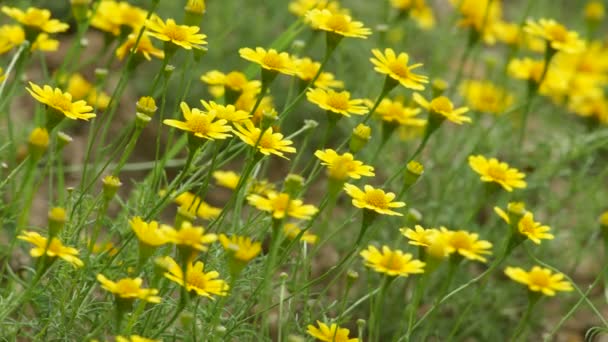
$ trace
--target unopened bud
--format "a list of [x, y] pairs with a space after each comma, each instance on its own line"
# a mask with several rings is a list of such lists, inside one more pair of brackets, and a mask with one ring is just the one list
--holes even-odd
[[371, 137], [371, 129], [368, 125], [360, 124], [354, 128], [351, 136], [350, 145], [349, 144], [350, 149], [353, 153], [357, 153], [359, 151], [367, 144]]
[[107, 175], [109, 176], [104, 177], [102, 181], [103, 185], [103, 194], [105, 199], [109, 201], [110, 200], [114, 197], [116, 193], [122, 184], [119, 178], [115, 176]]
[[48, 147], [49, 143], [49, 135], [47, 129], [43, 128], [35, 128], [31, 133], [28, 140], [29, 152], [34, 160], [38, 160], [46, 151]]
[[303, 177], [299, 175], [295, 174], [289, 174], [286, 178], [284, 185], [284, 191], [290, 195], [290, 196], [295, 197], [302, 189], [304, 185], [305, 181]]
[[66, 213], [64, 208], [58, 207], [54, 207], [49, 211], [48, 216], [49, 234], [49, 238], [56, 237], [63, 228], [64, 228], [67, 217]]
[[144, 97], [140, 97], [136, 104], [136, 109], [138, 113], [141, 113], [146, 115], [150, 117], [154, 116], [154, 115], [157, 110], [158, 109], [156, 104], [154, 98], [147, 96], [142, 96]]

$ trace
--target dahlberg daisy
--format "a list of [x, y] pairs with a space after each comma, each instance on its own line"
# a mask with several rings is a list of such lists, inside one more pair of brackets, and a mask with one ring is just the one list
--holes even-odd
[[270, 191], [264, 197], [257, 194], [250, 194], [247, 198], [250, 204], [260, 210], [270, 212], [274, 219], [282, 219], [288, 216], [305, 220], [310, 220], [314, 214], [318, 213], [318, 209], [313, 205], [303, 204], [302, 200], [295, 198], [291, 198], [289, 194]]
[[121, 279], [116, 282], [110, 280], [101, 273], [97, 275], [97, 279], [101, 284], [103, 289], [115, 295], [117, 299], [131, 300], [138, 299], [153, 303], [160, 303], [162, 297], [156, 296], [158, 289], [148, 289], [140, 288], [143, 282], [142, 278], [125, 278]]
[[494, 182], [503, 187], [506, 191], [511, 192], [515, 188], [526, 188], [527, 184], [523, 179], [524, 179], [526, 175], [518, 170], [519, 169], [511, 168], [507, 163], [502, 162], [495, 158], [486, 159], [483, 155], [473, 156], [469, 156], [469, 164], [472, 169], [481, 176], [481, 180], [485, 182]]
[[79, 254], [78, 250], [72, 247], [64, 246], [58, 238], [53, 237], [49, 243], [47, 238], [42, 236], [36, 232], [25, 231], [20, 235], [16, 237], [19, 239], [28, 242], [36, 246], [30, 250], [30, 255], [35, 258], [38, 258], [46, 254], [46, 255], [52, 262], [58, 257], [68, 262], [77, 267], [81, 267], [85, 264], [76, 256]]
[[204, 45], [208, 43], [205, 41], [206, 35], [199, 33], [200, 27], [195, 26], [177, 25], [173, 19], [169, 19], [165, 22], [158, 16], [155, 15], [145, 23], [148, 30], [147, 34], [153, 37], [177, 47], [181, 47], [188, 50], [194, 49], [205, 49]]
[[365, 38], [372, 33], [371, 29], [364, 27], [363, 23], [358, 21], [354, 21], [351, 16], [343, 13], [333, 12], [327, 9], [312, 9], [306, 13], [306, 21], [312, 28], [325, 31], [338, 37], [342, 37]]
[[412, 274], [424, 273], [424, 269], [425, 263], [419, 260], [413, 259], [412, 255], [408, 253], [404, 253], [400, 250], [392, 250], [387, 246], [383, 246], [381, 251], [374, 246], [370, 245], [367, 249], [362, 251], [360, 254], [365, 261], [365, 265], [370, 268], [379, 273], [383, 273], [389, 276], [393, 277], [397, 276], [406, 277]]
[[311, 336], [315, 338], [320, 341], [329, 342], [358, 342], [361, 341], [357, 338], [350, 338], [349, 336], [350, 332], [349, 329], [339, 327], [336, 323], [332, 323], [329, 327], [327, 324], [317, 321], [318, 328], [313, 325], [307, 325], [307, 333]]
[[568, 31], [567, 28], [554, 20], [541, 18], [538, 22], [528, 18], [523, 30], [533, 36], [539, 37], [545, 40], [549, 49], [555, 51], [561, 51], [567, 53], [577, 53], [582, 51], [585, 47], [584, 40], [580, 39], [578, 33], [574, 31]]
[[96, 114], [92, 113], [93, 108], [90, 106], [83, 100], [72, 102], [72, 95], [66, 92], [62, 92], [59, 88], [53, 88], [48, 85], [44, 85], [43, 88], [29, 81], [30, 88], [26, 88], [29, 93], [39, 102], [46, 105], [51, 110], [47, 119], [47, 129], [51, 130], [53, 128], [62, 120], [63, 116], [73, 120], [80, 119], [87, 121], [91, 118], [96, 117]]
[[284, 138], [283, 134], [279, 133], [274, 133], [272, 127], [268, 127], [263, 133], [261, 129], [257, 127], [250, 121], [245, 121], [244, 126], [240, 123], [235, 123], [236, 130], [234, 132], [241, 140], [247, 144], [256, 148], [261, 153], [267, 156], [271, 154], [274, 154], [280, 157], [287, 159], [283, 153], [295, 153], [296, 149], [291, 146], [293, 142]]
[[309, 101], [330, 112], [342, 115], [348, 117], [352, 114], [358, 115], [362, 115], [368, 112], [367, 108], [364, 105], [364, 99], [351, 99], [348, 91], [337, 92], [331, 89], [326, 90], [319, 88], [310, 88], [306, 94]]
[[467, 107], [455, 108], [452, 102], [446, 96], [440, 96], [433, 99], [429, 102], [421, 95], [414, 92], [413, 97], [414, 101], [424, 108], [428, 110], [431, 115], [437, 115], [443, 119], [446, 119], [456, 124], [461, 124], [465, 122], [472, 122], [471, 118], [463, 115], [470, 110]]
[[166, 269], [165, 277], [185, 288], [189, 292], [195, 293], [195, 294], [213, 299], [212, 295], [221, 296], [226, 296], [229, 289], [228, 285], [223, 279], [218, 279], [220, 275], [217, 271], [204, 272], [204, 263], [200, 261], [195, 262], [194, 264], [188, 262], [185, 279], [183, 269], [170, 257], [165, 257], [157, 262]]
[[402, 216], [404, 215], [390, 209], [403, 207], [407, 204], [403, 202], [392, 202], [396, 196], [393, 192], [386, 193], [381, 189], [376, 189], [369, 185], [365, 185], [363, 190], [354, 185], [348, 183], [344, 185], [344, 189], [349, 196], [352, 197], [352, 203], [355, 207], [370, 210], [382, 215], [390, 215]]
[[428, 77], [422, 75], [414, 74], [412, 70], [421, 66], [421, 63], [414, 64], [408, 66], [409, 59], [409, 55], [403, 52], [396, 55], [393, 49], [387, 48], [383, 53], [377, 49], [373, 49], [372, 52], [376, 58], [370, 58], [370, 60], [375, 66], [374, 70], [382, 74], [387, 75], [387, 80], [392, 79], [394, 83], [392, 86], [395, 86], [397, 82], [401, 84], [405, 88], [417, 90], [424, 90], [423, 84], [428, 82]]
[[321, 164], [327, 166], [327, 173], [330, 178], [340, 181], [344, 181], [349, 178], [358, 179], [362, 176], [373, 177], [374, 175], [374, 167], [366, 165], [362, 162], [355, 159], [351, 153], [338, 154], [335, 150], [329, 149], [317, 150], [314, 155], [321, 160]]
[[216, 112], [204, 112], [196, 108], [190, 109], [186, 102], [181, 102], [180, 107], [186, 121], [182, 121], [171, 119], [162, 120], [164, 124], [170, 126], [192, 133], [195, 137], [212, 140], [216, 139], [220, 140], [228, 138], [232, 129], [227, 123], [227, 120], [223, 119], [216, 120]]
[[564, 275], [560, 273], [552, 273], [551, 270], [537, 266], [533, 266], [530, 272], [518, 267], [507, 267], [505, 270], [505, 274], [510, 278], [515, 281], [528, 286], [530, 291], [539, 292], [548, 296], [554, 296], [557, 291], [573, 291], [573, 287], [569, 281], [564, 279]]

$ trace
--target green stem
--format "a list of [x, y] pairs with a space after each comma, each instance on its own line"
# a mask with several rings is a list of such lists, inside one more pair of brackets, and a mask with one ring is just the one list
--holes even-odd
[[527, 308], [524, 314], [521, 318], [510, 340], [512, 342], [518, 341], [520, 336], [524, 331], [526, 327], [531, 314], [536, 304], [540, 298], [538, 294], [530, 294], [529, 297]]

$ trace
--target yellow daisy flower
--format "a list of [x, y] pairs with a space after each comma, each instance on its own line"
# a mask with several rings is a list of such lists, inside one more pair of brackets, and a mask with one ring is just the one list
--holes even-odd
[[163, 120], [164, 124], [177, 128], [184, 131], [191, 132], [194, 136], [205, 139], [214, 140], [222, 140], [232, 136], [228, 133], [232, 131], [231, 127], [227, 124], [227, 120], [221, 119], [215, 120], [216, 116], [216, 112], [208, 112], [206, 113], [196, 108], [190, 109], [186, 102], [181, 102], [180, 107], [186, 121], [181, 121], [170, 119]]
[[333, 179], [343, 181], [349, 178], [358, 179], [362, 176], [373, 177], [374, 175], [374, 167], [366, 165], [362, 162], [354, 159], [354, 156], [350, 153], [338, 154], [335, 150], [329, 149], [318, 150], [313, 154], [323, 162], [321, 164], [328, 167], [328, 176]]
[[296, 69], [295, 64], [290, 55], [286, 52], [278, 52], [274, 49], [265, 50], [265, 49], [257, 46], [255, 50], [248, 48], [243, 48], [239, 49], [239, 53], [242, 58], [249, 61], [260, 65], [264, 69], [288, 75], [296, 75]]
[[197, 293], [197, 295], [207, 297], [213, 299], [212, 295], [221, 296], [226, 296], [228, 293], [229, 287], [225, 280], [219, 279], [219, 273], [216, 271], [204, 272], [204, 263], [200, 261], [193, 263], [195, 264], [189, 263], [187, 267], [185, 280], [182, 268], [169, 256], [162, 258], [158, 263], [169, 271], [165, 273], [165, 277], [185, 288], [189, 292]]
[[528, 19], [524, 27], [524, 31], [534, 36], [544, 39], [553, 50], [560, 51], [567, 53], [577, 53], [582, 51], [585, 47], [584, 40], [580, 39], [578, 33], [574, 31], [568, 31], [567, 28], [551, 19], [543, 19], [536, 21]]
[[48, 33], [57, 33], [67, 31], [70, 25], [63, 23], [56, 19], [51, 19], [51, 12], [46, 9], [42, 9], [34, 7], [29, 7], [25, 12], [20, 9], [13, 7], [3, 6], [1, 11], [5, 14], [25, 26], [27, 26], [40, 31]]
[[29, 93], [39, 102], [48, 106], [53, 109], [62, 113], [68, 118], [74, 120], [79, 119], [88, 120], [97, 116], [91, 112], [93, 108], [84, 101], [80, 100], [72, 103], [72, 95], [66, 92], [62, 92], [59, 88], [54, 88], [45, 84], [43, 88], [29, 81], [30, 88], [26, 88]]
[[511, 216], [515, 214], [515, 217], [521, 217], [527, 212], [525, 206], [525, 202], [509, 202], [507, 205], [507, 211], [506, 211], [499, 207], [495, 206], [494, 211], [500, 218], [508, 224], [512, 223], [511, 222]]
[[[320, 67], [321, 67], [321, 63], [313, 61], [309, 58], [301, 58], [294, 61], [296, 69], [296, 76], [302, 80], [308, 82], [312, 81], [312, 80], [318, 72]], [[336, 80], [334, 75], [331, 73], [322, 71], [317, 78], [313, 86], [319, 88], [326, 90], [332, 88], [344, 88], [344, 84], [341, 80]]]
[[[246, 76], [246, 75], [238, 71], [232, 71], [226, 74], [223, 73], [217, 70], [212, 70], [202, 75], [200, 79], [203, 82], [211, 86], [221, 86], [236, 92], [251, 92], [255, 94], [259, 93], [262, 84], [256, 80], [249, 81]], [[222, 92], [219, 96], [223, 96]]]
[[406, 88], [417, 90], [425, 90], [423, 83], [428, 83], [428, 77], [422, 75], [414, 74], [412, 70], [423, 65], [424, 64], [419, 63], [408, 66], [409, 59], [409, 55], [403, 52], [396, 55], [393, 49], [387, 48], [383, 53], [378, 49], [373, 49], [372, 52], [376, 58], [370, 58], [370, 60], [375, 66], [374, 70], [382, 74], [386, 75]]
[[405, 202], [393, 202], [393, 200], [396, 196], [393, 192], [385, 193], [383, 190], [374, 188], [369, 185], [364, 185], [364, 191], [354, 185], [348, 183], [344, 185], [344, 189], [349, 196], [352, 197], [352, 204], [358, 208], [371, 210], [377, 213], [385, 215], [403, 216], [403, 214], [391, 210], [391, 208], [398, 208], [406, 206]]
[[535, 222], [532, 212], [526, 212], [523, 216], [519, 221], [517, 226], [520, 233], [524, 235], [529, 239], [536, 244], [540, 244], [542, 239], [547, 239], [549, 240], [554, 239], [554, 235], [548, 233], [551, 229], [548, 225], [543, 225], [539, 222]]
[[152, 303], [160, 303], [162, 297], [156, 296], [158, 289], [148, 289], [140, 288], [143, 282], [142, 278], [123, 278], [116, 282], [110, 280], [101, 273], [97, 275], [97, 279], [101, 284], [103, 289], [113, 294], [118, 298], [130, 300], [139, 299]]
[[517, 79], [528, 80], [534, 81], [535, 83], [539, 83], [541, 79], [545, 65], [545, 62], [542, 60], [534, 60], [528, 57], [521, 59], [512, 59], [509, 63], [507, 69], [509, 75]]
[[[161, 59], [165, 58], [164, 51], [155, 47], [150, 40], [147, 35], [142, 35], [139, 40], [139, 42], [137, 42], [137, 35], [133, 34], [130, 34], [123, 44], [119, 46], [116, 50], [116, 55], [119, 60], [123, 60], [128, 54], [133, 52], [141, 54], [146, 60], [150, 61], [152, 56]], [[137, 43], [137, 47], [135, 44]]]
[[431, 245], [433, 240], [440, 232], [439, 230], [432, 228], [426, 229], [419, 225], [415, 225], [415, 230], [405, 227], [400, 229], [401, 234], [409, 239], [409, 244], [411, 245], [422, 246], [427, 247]]
[[[293, 240], [297, 238], [297, 237], [302, 231], [298, 226], [292, 223], [286, 223], [283, 227], [283, 232], [288, 239]], [[311, 244], [315, 244], [318, 240], [318, 236], [308, 232], [309, 231], [305, 231], [300, 237], [300, 241]]]
[[305, 220], [310, 220], [314, 214], [318, 213], [318, 209], [313, 205], [304, 205], [302, 200], [294, 198], [291, 198], [289, 194], [271, 191], [266, 194], [266, 196], [261, 196], [257, 194], [252, 194], [247, 197], [247, 199], [251, 205], [255, 207], [259, 210], [270, 212], [275, 219], [282, 219], [288, 216]]
[[501, 162], [495, 158], [486, 159], [483, 155], [472, 156], [469, 156], [469, 164], [472, 169], [481, 176], [481, 180], [485, 182], [493, 182], [497, 183], [509, 192], [513, 191], [513, 188], [526, 188], [527, 184], [523, 179], [525, 178], [525, 174], [514, 168], [509, 167], [508, 163]]
[[248, 112], [242, 110], [236, 109], [235, 105], [226, 105], [226, 106], [218, 104], [213, 101], [207, 102], [203, 100], [200, 101], [203, 106], [209, 113], [213, 112], [219, 120], [220, 119], [225, 120], [229, 122], [243, 122], [248, 121], [250, 117]]
[[207, 245], [211, 244], [217, 240], [217, 234], [205, 234], [205, 229], [201, 226], [194, 226], [186, 220], [178, 230], [167, 226], [164, 227], [165, 235], [170, 242], [176, 245], [189, 247], [194, 250], [203, 251], [207, 251], [208, 249]]
[[233, 235], [229, 237], [224, 234], [220, 234], [219, 240], [225, 250], [231, 253], [232, 256], [239, 261], [247, 263], [261, 253], [262, 249], [261, 243], [252, 241], [249, 237]]
[[313, 9], [326, 9], [332, 12], [339, 12], [343, 11], [337, 1], [329, 0], [295, 0], [291, 1], [288, 7], [289, 11], [298, 16], [303, 17], [305, 16], [307, 12]]
[[488, 81], [480, 81], [470, 80], [464, 82], [460, 90], [468, 105], [474, 110], [487, 113], [496, 114], [502, 114], [513, 102], [513, 95], [503, 88]]
[[221, 208], [214, 207], [205, 202], [201, 200], [201, 198], [192, 193], [188, 192], [183, 192], [174, 198], [174, 202], [180, 206], [185, 211], [204, 220], [209, 220], [213, 219], [217, 217], [221, 211]]
[[310, 88], [306, 94], [309, 101], [328, 111], [350, 117], [350, 114], [362, 115], [368, 112], [367, 108], [363, 105], [364, 101], [363, 99], [350, 99], [351, 94], [347, 91], [337, 92], [331, 89], [326, 90], [319, 88]]
[[456, 253], [470, 260], [477, 260], [483, 262], [487, 262], [487, 259], [482, 255], [489, 255], [493, 253], [490, 250], [493, 244], [485, 240], [479, 240], [478, 234], [465, 231], [466, 230], [452, 231], [448, 230], [442, 227], [440, 233], [445, 240], [444, 240], [447, 246], [447, 250], [449, 254]]
[[413, 96], [414, 101], [424, 108], [428, 110], [432, 114], [436, 114], [441, 116], [456, 124], [461, 124], [465, 122], [472, 122], [471, 118], [463, 115], [465, 113], [469, 111], [468, 107], [455, 108], [452, 102], [448, 98], [444, 96], [440, 96], [435, 98], [429, 102], [423, 97], [419, 93], [414, 93]]
[[77, 257], [78, 253], [78, 250], [72, 247], [64, 246], [58, 238], [53, 237], [49, 244], [47, 238], [42, 236], [36, 232], [25, 231], [20, 235], [16, 237], [19, 239], [28, 242], [36, 246], [30, 250], [30, 255], [35, 258], [38, 258], [45, 254], [46, 250], [46, 256], [53, 260], [58, 257], [68, 262], [77, 267], [81, 267], [85, 264]]
[[199, 49], [205, 49], [204, 45], [208, 43], [204, 40], [207, 36], [204, 34], [198, 33], [200, 28], [196, 26], [179, 25], [172, 19], [168, 19], [165, 23], [159, 16], [154, 16], [146, 22], [146, 27], [150, 30], [146, 32], [151, 36], [156, 38], [162, 41], [169, 42], [175, 45], [190, 51], [192, 48]]
[[170, 241], [166, 235], [166, 228], [159, 226], [158, 221], [153, 221], [147, 222], [143, 221], [141, 217], [135, 215], [129, 222], [131, 228], [138, 238], [141, 243], [145, 245], [156, 247], [157, 246], [164, 245]]
[[411, 274], [415, 274], [424, 273], [424, 269], [425, 263], [419, 260], [413, 259], [412, 255], [408, 253], [404, 253], [400, 250], [392, 250], [387, 246], [382, 246], [382, 251], [378, 250], [375, 246], [370, 245], [367, 249], [362, 251], [360, 254], [365, 261], [366, 266], [371, 268], [376, 272], [385, 274], [392, 277], [399, 276], [406, 277]]
[[597, 0], [593, 1], [589, 1], [585, 6], [584, 11], [584, 15], [587, 20], [600, 22], [604, 17], [605, 15], [605, 10], [604, 6], [603, 1], [600, 1]]
[[240, 180], [240, 175], [233, 171], [225, 171], [217, 170], [219, 171], [214, 171], [212, 175], [215, 179], [217, 184], [223, 187], [234, 190], [237, 186]]
[[295, 153], [296, 149], [291, 146], [293, 142], [284, 138], [283, 134], [279, 133], [273, 133], [273, 128], [269, 126], [262, 134], [262, 130], [254, 125], [251, 121], [246, 121], [243, 128], [243, 125], [239, 123], [235, 123], [235, 127], [237, 130], [233, 132], [245, 143], [256, 148], [259, 152], [267, 156], [273, 154], [285, 158], [283, 152], [288, 153]]
[[405, 107], [402, 101], [396, 99], [392, 100], [385, 98], [380, 103], [375, 111], [375, 114], [380, 117], [384, 122], [395, 123], [399, 125], [406, 126], [422, 127], [426, 125], [426, 120], [417, 117], [421, 110], [419, 108]]
[[539, 292], [548, 296], [554, 296], [557, 291], [573, 291], [573, 288], [570, 282], [564, 279], [564, 275], [560, 273], [553, 274], [551, 270], [537, 266], [535, 266], [529, 271], [525, 271], [524, 269], [517, 267], [507, 267], [505, 270], [505, 274], [510, 278], [515, 281], [528, 286], [530, 291]]
[[132, 5], [125, 1], [118, 2], [111, 0], [104, 0], [99, 2], [99, 4], [91, 20], [91, 26], [119, 37], [121, 30], [121, 26], [127, 26], [134, 32], [138, 32], [143, 25], [144, 27], [146, 21], [147, 11]]
[[312, 9], [306, 13], [306, 22], [314, 29], [326, 31], [333, 34], [344, 37], [363, 38], [363, 39], [372, 34], [371, 30], [365, 27], [362, 22], [355, 21], [347, 14], [343, 13], [333, 12], [327, 9]]
[[462, 18], [458, 23], [459, 26], [464, 27], [469, 27], [475, 30], [486, 43], [491, 44], [495, 43], [495, 37], [492, 30], [493, 24], [501, 20], [502, 12], [502, 5], [500, 1], [486, 0], [450, 0], [450, 3], [461, 13]]
[[318, 328], [313, 325], [307, 325], [307, 333], [311, 336], [315, 338], [320, 341], [329, 342], [358, 342], [361, 341], [357, 338], [350, 338], [349, 336], [350, 332], [349, 329], [339, 327], [336, 323], [333, 323], [329, 326], [324, 323], [317, 321]]
[[116, 342], [161, 342], [161, 340], [150, 339], [142, 337], [138, 335], [130, 335], [129, 337], [117, 336], [116, 337]]

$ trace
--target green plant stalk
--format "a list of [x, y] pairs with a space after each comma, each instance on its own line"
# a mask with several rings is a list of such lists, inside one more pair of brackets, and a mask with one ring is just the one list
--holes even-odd
[[384, 302], [387, 290], [390, 285], [395, 278], [395, 277], [384, 276], [379, 289], [378, 295], [374, 297], [372, 308], [369, 319], [369, 329], [368, 340], [371, 342], [380, 341], [380, 333], [381, 323], [382, 309]]
[[429, 274], [425, 273], [416, 279], [416, 284], [414, 290], [413, 298], [404, 311], [404, 322], [407, 318], [407, 324], [401, 323], [402, 327], [396, 337], [400, 336], [403, 327], [407, 327], [405, 338], [406, 341], [410, 341], [412, 335], [414, 331], [414, 327], [415, 317], [417, 312], [427, 284]]
[[115, 167], [112, 173], [113, 176], [118, 177], [122, 169], [131, 155], [136, 145], [138, 139], [142, 132], [143, 129], [144, 128], [136, 124], [134, 124], [135, 127], [130, 139], [126, 146], [122, 155], [119, 161]]
[[[454, 257], [453, 255], [449, 262], [448, 269], [448, 273], [446, 278], [443, 282], [438, 295], [435, 300], [434, 309], [439, 307], [441, 300], [447, 293], [454, 278], [455, 273], [459, 265], [459, 261], [455, 261]], [[421, 340], [426, 341], [430, 331], [433, 327], [438, 314], [436, 309], [431, 313], [429, 320], [423, 332]], [[455, 258], [461, 258], [460, 256]]]
[[510, 340], [512, 342], [518, 341], [520, 336], [524, 332], [528, 322], [531, 314], [535, 306], [540, 298], [540, 294], [529, 294], [529, 298], [527, 308], [524, 314], [521, 318]]

